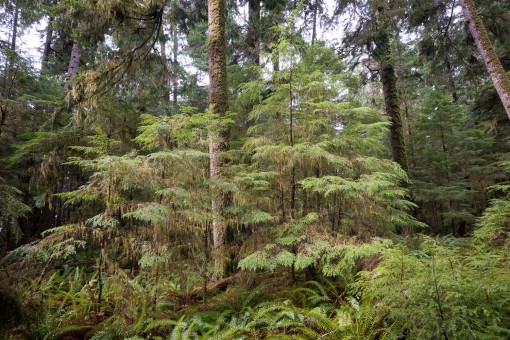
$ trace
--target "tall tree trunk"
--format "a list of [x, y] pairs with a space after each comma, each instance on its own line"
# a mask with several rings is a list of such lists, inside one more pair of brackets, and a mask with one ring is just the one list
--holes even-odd
[[397, 78], [393, 62], [390, 35], [390, 30], [388, 23], [389, 19], [387, 14], [390, 6], [389, 0], [384, 0], [383, 4], [377, 9], [379, 20], [378, 24], [379, 26], [377, 36], [374, 41], [376, 46], [374, 53], [374, 58], [380, 62], [380, 75], [383, 88], [383, 94], [385, 106], [385, 110], [390, 120], [390, 141], [393, 160], [399, 164], [406, 172], [408, 169], [408, 164], [405, 143], [403, 122], [400, 104], [400, 98], [397, 85]]
[[172, 75], [172, 100], [174, 107], [177, 107], [178, 91], [178, 74], [177, 69], [179, 65], [178, 56], [178, 25], [174, 23], [173, 26], [172, 36], [173, 42], [173, 46]]
[[252, 64], [256, 65], [260, 65], [260, 50], [259, 45], [260, 36], [259, 32], [260, 20], [260, 11], [261, 9], [260, 4], [260, 0], [248, 0], [249, 7], [248, 18], [248, 39], [247, 43], [248, 47], [248, 57]]
[[66, 76], [65, 85], [64, 85], [66, 89], [71, 90], [72, 87], [71, 82], [72, 78], [76, 75], [80, 62], [80, 50], [78, 41], [74, 40], [73, 43], [68, 69]]
[[10, 47], [10, 52], [6, 60], [3, 85], [2, 94], [3, 96], [7, 97], [7, 94], [9, 86], [9, 79], [12, 83], [12, 70], [14, 65], [16, 53], [17, 33], [18, 28], [19, 12], [19, 7], [16, 5], [14, 9], [14, 13], [11, 31], [12, 35], [11, 36], [10, 44], [9, 49]]
[[[16, 49], [17, 37], [18, 24], [19, 16], [19, 6], [15, 3], [14, 15], [12, 25], [12, 32], [10, 46], [10, 51], [6, 60], [3, 83], [2, 89], [1, 87], [0, 92], [0, 98], [4, 97], [9, 99], [13, 96], [12, 89], [14, 88], [15, 74]], [[8, 113], [9, 109], [8, 108], [9, 106], [2, 101], [0, 101], [0, 133], [2, 132], [2, 128], [6, 123]]]
[[48, 24], [46, 29], [46, 33], [43, 52], [42, 57], [42, 63], [41, 67], [42, 71], [47, 70], [48, 66], [49, 58], [49, 56], [51, 52], [51, 45], [53, 38], [53, 25], [52, 27], [53, 18], [49, 16]]
[[161, 50], [161, 56], [162, 62], [164, 66], [163, 79], [162, 78], [166, 90], [164, 100], [170, 102], [172, 98], [171, 96], [172, 88], [171, 89], [172, 83], [172, 69], [169, 68], [168, 57], [166, 53], [166, 38], [163, 29], [159, 38], [159, 42]]
[[493, 47], [482, 21], [476, 10], [476, 7], [473, 0], [459, 0], [462, 6], [465, 19], [469, 25], [469, 28], [480, 54], [491, 77], [492, 81], [506, 112], [508, 117], [510, 118], [510, 80], [503, 68], [501, 63]]
[[397, 78], [393, 64], [391, 48], [389, 35], [386, 31], [380, 42], [380, 52], [381, 70], [380, 74], [383, 87], [383, 92], [386, 112], [391, 121], [390, 130], [390, 140], [393, 160], [399, 164], [404, 170], [408, 171], [408, 165], [405, 144], [403, 124], [402, 119], [402, 115], [400, 107], [400, 100], [397, 85]]
[[[291, 191], [290, 214], [291, 219], [296, 217], [295, 212], [296, 190], [296, 169], [294, 157], [294, 142], [293, 119], [294, 121], [293, 112], [293, 90], [292, 86], [293, 64], [293, 57], [292, 55], [290, 60], [289, 79], [289, 140], [291, 148], [291, 160], [292, 164], [291, 171]], [[293, 279], [294, 277], [294, 271], [293, 273]]]
[[318, 0], [315, 0], [313, 12], [313, 19], [312, 26], [313, 24], [312, 31], [312, 36], [311, 45], [314, 45], [316, 40], [317, 30], [317, 24], [318, 6]]
[[271, 59], [274, 73], [280, 71], [280, 62], [279, 64], [280, 58], [279, 51], [278, 47], [280, 39], [280, 37], [279, 33], [274, 33], [272, 37], [272, 42], [273, 46], [271, 49]]
[[17, 35], [17, 31], [19, 16], [19, 7], [16, 3], [15, 8], [14, 17], [13, 21], [12, 30], [12, 34], [11, 47], [10, 47], [13, 53], [15, 52], [16, 46]]
[[[208, 0], [208, 53], [210, 85], [209, 90], [209, 98], [210, 110], [215, 114], [220, 116], [216, 119], [220, 120], [224, 117], [228, 107], [226, 59], [225, 20], [225, 4], [224, 0]], [[216, 188], [212, 188], [212, 210], [213, 216], [212, 227], [212, 243], [214, 263], [214, 277], [222, 276], [224, 271], [224, 257], [223, 250], [225, 239], [225, 234], [226, 224], [224, 220], [224, 208], [226, 204], [226, 193]], [[219, 121], [210, 128], [209, 135], [210, 177], [213, 180], [220, 178], [222, 168], [224, 164], [224, 158], [223, 154], [227, 148], [226, 141], [228, 137], [228, 132], [222, 127], [222, 123]]]

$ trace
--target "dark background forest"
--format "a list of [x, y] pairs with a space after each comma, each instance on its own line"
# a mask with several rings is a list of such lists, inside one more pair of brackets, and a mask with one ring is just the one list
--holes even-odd
[[[0, 0], [0, 338], [14, 339], [510, 339], [510, 175], [510, 78], [510, 2], [501, 0], [309, 0], [291, 1], [279, 0]], [[27, 53], [27, 41], [38, 50]]]

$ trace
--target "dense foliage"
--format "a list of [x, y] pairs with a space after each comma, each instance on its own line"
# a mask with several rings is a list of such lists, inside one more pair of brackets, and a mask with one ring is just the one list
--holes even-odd
[[4, 0], [0, 4], [0, 338], [13, 339], [505, 339], [510, 337], [510, 198], [509, 123], [500, 99], [505, 86], [487, 76], [485, 55], [474, 27], [468, 32], [463, 10], [475, 7], [492, 49], [506, 71], [510, 66], [508, 3], [503, 1], [461, 1], [367, 0], [239, 1], [121, 0], [45, 1]]

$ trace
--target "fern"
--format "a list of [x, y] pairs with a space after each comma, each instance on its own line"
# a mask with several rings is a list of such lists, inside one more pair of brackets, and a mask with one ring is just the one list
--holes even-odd
[[[379, 267], [372, 272], [362, 273], [357, 284], [358, 294], [375, 304], [381, 303], [377, 314], [386, 318], [387, 322], [396, 324], [393, 329], [407, 329], [412, 337], [429, 338], [441, 337], [446, 334], [450, 337], [475, 338], [477, 333], [486, 336], [501, 336], [500, 332], [490, 333], [489, 326], [497, 324], [501, 329], [507, 329], [509, 325], [500, 318], [501, 313], [506, 313], [506, 308], [495, 301], [509, 301], [510, 291], [502, 287], [498, 279], [502, 274], [501, 261], [506, 261], [496, 252], [489, 253], [476, 249], [470, 249], [463, 245], [452, 244], [449, 240], [436, 240], [424, 237], [418, 249], [414, 250], [403, 247], [386, 250], [383, 254], [383, 260]], [[473, 257], [473, 251], [478, 255]]]
[[161, 319], [157, 320], [153, 320], [147, 323], [147, 324], [144, 329], [144, 332], [149, 333], [156, 330], [164, 330], [169, 329], [175, 327], [178, 323], [178, 321], [165, 319]]

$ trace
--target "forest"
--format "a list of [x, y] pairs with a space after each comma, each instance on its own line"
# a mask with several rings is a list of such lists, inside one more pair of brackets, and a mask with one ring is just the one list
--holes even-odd
[[23, 340], [212, 339], [510, 339], [510, 74], [510, 1], [495, 0], [0, 0], [0, 339]]

